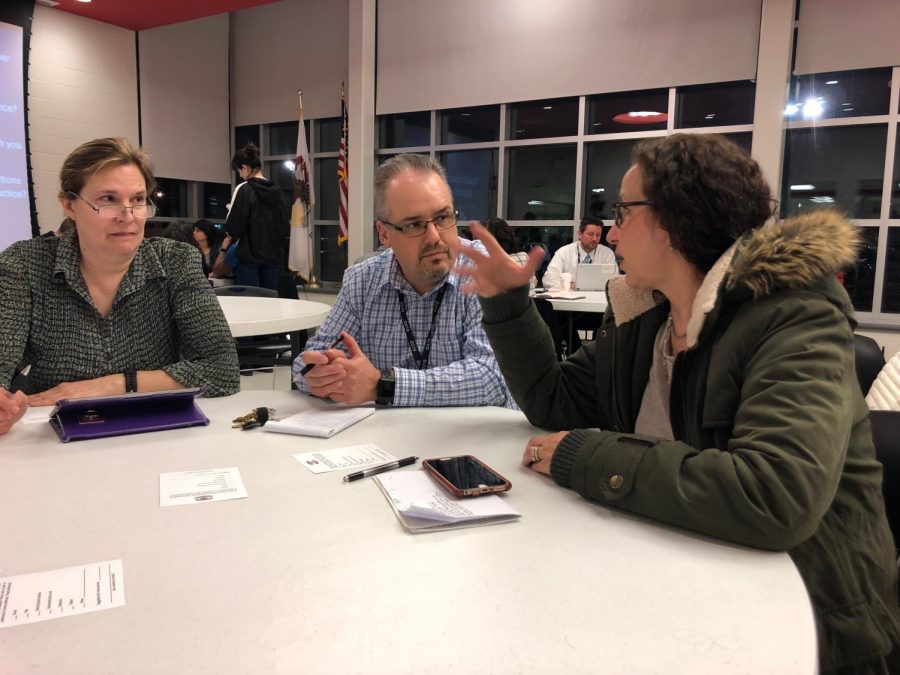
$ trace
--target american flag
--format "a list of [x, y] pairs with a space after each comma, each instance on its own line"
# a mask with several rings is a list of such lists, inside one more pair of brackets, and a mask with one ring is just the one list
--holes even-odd
[[348, 195], [347, 172], [348, 126], [348, 115], [344, 88], [342, 84], [341, 99], [341, 111], [342, 129], [338, 160], [337, 176], [340, 195], [339, 222], [340, 234], [337, 242], [342, 245], [348, 240], [348, 226], [347, 207]]

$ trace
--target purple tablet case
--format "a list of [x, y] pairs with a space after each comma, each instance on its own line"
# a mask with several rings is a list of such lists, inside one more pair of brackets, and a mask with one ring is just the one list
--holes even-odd
[[209, 420], [196, 405], [195, 397], [205, 392], [202, 388], [188, 389], [71, 399], [60, 399], [50, 415], [50, 423], [62, 442], [210, 424]]

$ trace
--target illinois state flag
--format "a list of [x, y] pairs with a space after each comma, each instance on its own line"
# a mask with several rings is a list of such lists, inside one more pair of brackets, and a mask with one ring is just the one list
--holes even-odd
[[291, 214], [291, 227], [288, 266], [299, 274], [305, 281], [309, 281], [310, 271], [312, 208], [315, 202], [312, 171], [306, 137], [301, 93], [298, 91], [299, 117], [298, 136], [295, 163], [295, 176]]

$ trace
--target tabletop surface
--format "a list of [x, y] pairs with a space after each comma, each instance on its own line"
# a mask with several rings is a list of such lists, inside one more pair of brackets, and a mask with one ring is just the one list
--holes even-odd
[[[519, 412], [499, 408], [383, 409], [329, 440], [230, 428], [230, 418], [264, 404], [286, 414], [323, 404], [293, 392], [247, 391], [228, 398], [198, 400], [211, 426], [61, 444], [47, 424], [18, 425], [0, 441], [0, 576], [12, 576], [119, 558], [124, 562], [125, 607], [0, 630], [0, 670], [5, 673], [633, 673], [714, 672], [815, 673], [815, 628], [804, 585], [787, 554], [743, 549], [654, 524], [589, 502], [520, 465], [522, 451], [534, 430]], [[314, 476], [292, 454], [370, 442], [399, 457], [474, 454], [511, 480], [514, 488], [503, 497], [523, 515], [517, 522], [413, 535], [404, 530], [372, 478], [343, 484], [343, 470]], [[247, 499], [160, 508], [159, 473], [238, 466], [248, 493]]]
[[[561, 311], [580, 312], [601, 313], [605, 312], [607, 305], [606, 293], [603, 291], [570, 291], [570, 293], [576, 294], [585, 297], [577, 299], [563, 299], [547, 298], [551, 303], [556, 311]], [[554, 291], [550, 291], [551, 296]]]
[[331, 308], [328, 304], [313, 301], [277, 298], [230, 296], [222, 295], [217, 296], [233, 336], [242, 337], [300, 330], [319, 326]]

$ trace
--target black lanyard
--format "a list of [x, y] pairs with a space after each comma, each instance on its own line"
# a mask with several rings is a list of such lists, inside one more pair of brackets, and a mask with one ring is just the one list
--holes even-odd
[[400, 306], [401, 320], [406, 334], [411, 351], [416, 363], [416, 367], [420, 370], [427, 369], [431, 349], [431, 345], [435, 330], [437, 317], [445, 294], [449, 284], [445, 283], [438, 292], [434, 302], [431, 325], [425, 343], [424, 350], [420, 353], [412, 330], [409, 321], [406, 308], [405, 297], [401, 291], [397, 290]]

